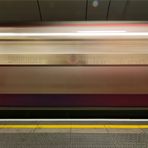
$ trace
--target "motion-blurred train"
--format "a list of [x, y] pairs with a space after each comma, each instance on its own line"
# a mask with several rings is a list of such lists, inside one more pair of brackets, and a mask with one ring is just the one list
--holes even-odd
[[148, 116], [148, 38], [148, 1], [144, 0], [55, 0], [30, 0], [26, 1], [8, 0], [0, 0], [0, 92], [0, 117], [5, 118], [95, 118], [143, 118]]

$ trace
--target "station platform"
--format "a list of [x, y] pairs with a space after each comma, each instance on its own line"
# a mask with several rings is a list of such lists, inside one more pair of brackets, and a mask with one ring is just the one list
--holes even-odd
[[9, 120], [5, 120], [1, 120], [0, 125], [0, 148], [15, 148], [19, 147], [24, 148], [64, 148], [118, 148], [148, 148], [148, 119], [140, 120], [131, 119], [117, 120], [97, 120], [93, 119], [89, 120], [78, 120], [80, 119], [68, 120], [61, 119], [59, 120], [55, 119], [51, 120], [46, 119], [38, 120], [34, 119], [26, 120]]
[[[116, 22], [99, 23], [95, 22], [87, 23], [77, 22], [73, 23], [32, 24], [9, 26], [0, 26], [0, 120], [0, 148], [148, 148], [148, 52], [148, 22]], [[116, 118], [116, 120], [110, 119], [100, 119], [103, 118]]]

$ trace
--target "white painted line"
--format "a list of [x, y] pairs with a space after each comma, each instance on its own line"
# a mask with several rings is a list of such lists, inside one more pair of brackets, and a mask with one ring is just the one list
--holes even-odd
[[0, 119], [0, 122], [4, 121], [8, 122], [13, 121], [21, 122], [21, 121], [25, 122], [34, 121], [40, 121], [47, 122], [45, 121], [50, 122], [72, 122], [70, 121], [75, 122], [79, 121], [84, 122], [92, 122], [99, 121], [97, 122], [102, 121], [106, 121], [121, 122], [119, 121], [124, 122], [148, 122], [148, 119]]

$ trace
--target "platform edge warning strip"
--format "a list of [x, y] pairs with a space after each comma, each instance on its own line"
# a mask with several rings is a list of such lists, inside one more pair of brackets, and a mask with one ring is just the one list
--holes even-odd
[[30, 128], [28, 129], [33, 128], [48, 129], [66, 129], [70, 128], [77, 129], [96, 129], [94, 128], [99, 129], [103, 128], [118, 129], [133, 129], [142, 128], [146, 128], [147, 130], [148, 126], [148, 125], [81, 125], [83, 124], [79, 125], [54, 125], [48, 124], [50, 125], [46, 124], [48, 125], [0, 125], [0, 129], [25, 129]]

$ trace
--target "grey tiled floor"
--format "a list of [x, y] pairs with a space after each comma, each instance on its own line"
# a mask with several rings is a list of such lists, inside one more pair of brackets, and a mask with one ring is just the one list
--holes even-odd
[[[0, 129], [0, 148], [148, 148], [148, 129], [138, 129], [140, 128], [132, 129], [117, 129], [103, 128], [99, 129], [95, 128], [91, 129], [77, 129], [73, 128], [61, 129], [46, 129], [36, 128], [34, 129]], [[72, 125], [77, 124], [84, 124], [84, 123], [80, 122], [18, 122], [1, 122], [0, 124], [5, 125], [10, 125], [23, 124], [21, 125], [30, 124], [36, 125], [49, 124], [54, 124], [58, 125], [62, 124], [68, 124]], [[103, 124], [101, 125], [110, 124], [115, 124], [111, 122], [85, 122], [85, 123], [90, 125], [97, 124]], [[122, 122], [120, 123], [115, 123], [118, 124], [126, 124]], [[136, 122], [131, 124], [140, 124], [141, 124]], [[148, 126], [148, 123], [144, 122], [143, 124], [147, 124]], [[129, 124], [128, 125], [132, 123], [125, 123]]]

